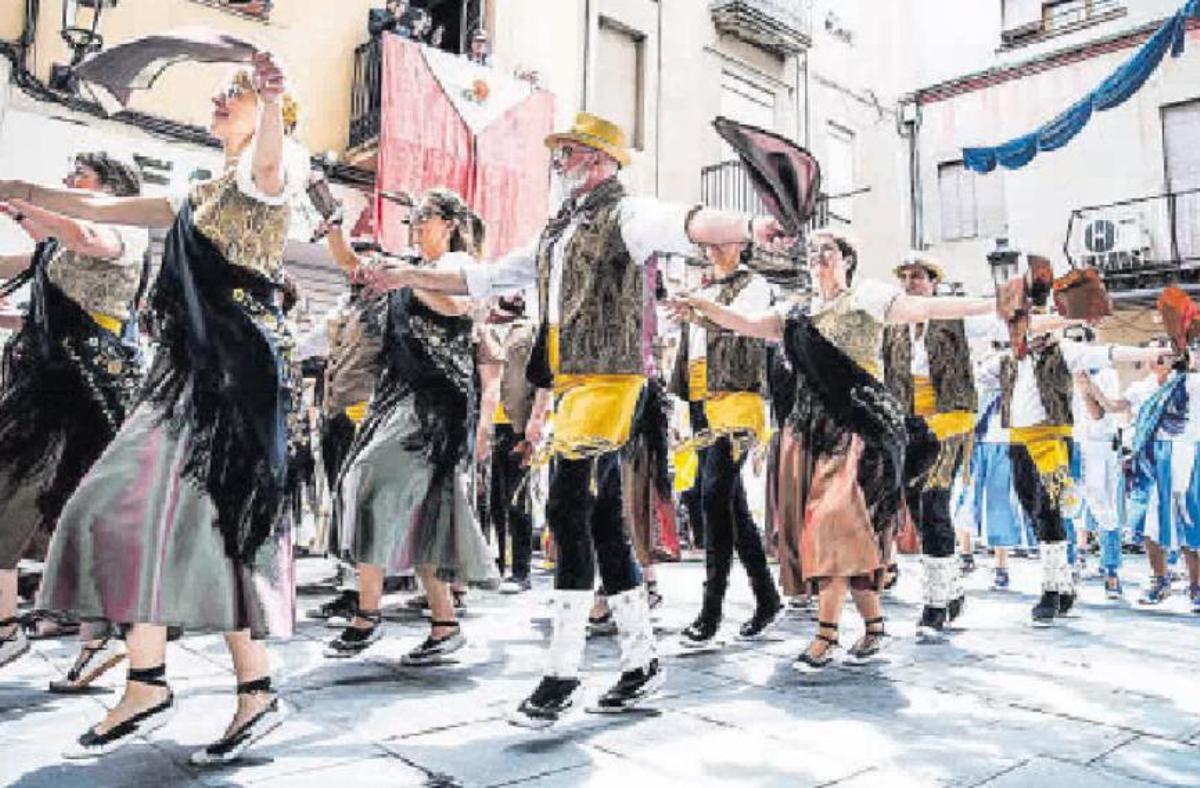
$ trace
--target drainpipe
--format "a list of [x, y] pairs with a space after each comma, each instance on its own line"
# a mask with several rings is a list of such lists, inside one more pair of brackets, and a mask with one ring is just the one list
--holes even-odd
[[655, 197], [661, 197], [662, 134], [663, 78], [663, 7], [667, 0], [659, 0], [657, 12], [657, 31], [656, 35], [657, 53], [655, 90], [656, 94], [655, 111]]
[[582, 79], [582, 89], [580, 103], [580, 111], [588, 111], [588, 95], [590, 72], [592, 11], [592, 0], [585, 0], [584, 7], [584, 35]]

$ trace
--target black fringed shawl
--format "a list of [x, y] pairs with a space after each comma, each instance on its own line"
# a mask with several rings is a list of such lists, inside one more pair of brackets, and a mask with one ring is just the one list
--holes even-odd
[[191, 438], [183, 473], [198, 483], [214, 501], [227, 555], [240, 562], [249, 562], [274, 531], [285, 501], [287, 461], [286, 415], [289, 399], [288, 371], [270, 327], [282, 325], [282, 316], [274, 305], [276, 284], [249, 270], [230, 263], [194, 225], [191, 205], [186, 202], [167, 238], [161, 272], [151, 296], [151, 307], [160, 325], [160, 346], [141, 398], [162, 409], [164, 422], [174, 429], [191, 428]]
[[[823, 336], [807, 315], [795, 308], [786, 318], [783, 346], [796, 378], [795, 401], [788, 420], [791, 427], [803, 440], [808, 451], [817, 456], [828, 456], [847, 451], [853, 434], [860, 436], [864, 448], [858, 472], [858, 480], [877, 529], [892, 524], [899, 505], [903, 484], [923, 473], [936, 455], [937, 442], [919, 418], [910, 423], [899, 404], [884, 385]], [[906, 464], [906, 449], [911, 441], [916, 445], [927, 447], [925, 451], [910, 453]], [[932, 453], [927, 449], [932, 437]]]
[[48, 279], [47, 267], [58, 250], [57, 242], [50, 240], [37, 245], [30, 268], [9, 285], [30, 284], [30, 304], [21, 329], [6, 343], [3, 355], [3, 385], [0, 389], [0, 463], [11, 489], [31, 482], [43, 485], [37, 503], [43, 527], [52, 527], [80, 480], [116, 434], [141, 380], [135, 349], [123, 344], [119, 337], [100, 327], [89, 314]]
[[351, 457], [370, 440], [377, 425], [401, 400], [412, 396], [414, 409], [421, 425], [419, 433], [407, 437], [403, 448], [426, 456], [434, 468], [434, 483], [452, 473], [465, 454], [475, 417], [475, 376], [471, 318], [443, 316], [428, 307], [408, 288], [390, 293], [384, 344], [384, 371]]

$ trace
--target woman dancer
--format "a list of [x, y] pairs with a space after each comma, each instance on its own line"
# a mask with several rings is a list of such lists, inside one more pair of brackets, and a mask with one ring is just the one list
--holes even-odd
[[[17, 562], [30, 551], [37, 535], [48, 538], [68, 497], [115, 434], [141, 381], [136, 349], [135, 301], [142, 281], [147, 235], [143, 230], [111, 228], [77, 220], [16, 200], [0, 204], [0, 210], [37, 243], [33, 253], [0, 257], [0, 278], [10, 280], [6, 290], [28, 281], [31, 301], [20, 329], [6, 344], [0, 404], [0, 667], [20, 657], [30, 644], [17, 619]], [[101, 152], [79, 154], [64, 182], [65, 187], [122, 197], [140, 194], [140, 175], [133, 166]], [[85, 686], [123, 657], [109, 638], [101, 636], [87, 643], [65, 681], [51, 686], [65, 691]]]
[[[466, 645], [457, 620], [449, 582], [491, 580], [497, 573], [462, 486], [462, 465], [466, 462], [475, 377], [470, 300], [405, 289], [391, 292], [384, 351], [385, 367], [365, 419], [343, 466], [336, 505], [340, 545], [344, 556], [358, 565], [359, 609], [348, 627], [330, 643], [325, 656], [336, 658], [357, 655], [381, 638], [381, 602], [384, 576], [415, 570], [427, 593], [431, 614], [430, 636], [403, 658], [403, 664], [415, 666], [437, 664]], [[435, 189], [424, 196], [414, 218], [414, 239], [425, 266], [470, 263], [482, 240], [473, 230], [472, 214], [457, 193]]]
[[746, 316], [708, 300], [692, 296], [674, 305], [679, 317], [704, 318], [737, 333], [782, 342], [797, 378], [796, 398], [788, 423], [799, 448], [800, 519], [786, 526], [798, 529], [799, 565], [803, 580], [816, 580], [819, 588], [819, 627], [815, 638], [794, 663], [798, 671], [820, 670], [832, 662], [842, 605], [848, 588], [867, 630], [848, 652], [848, 661], [859, 665], [875, 659], [886, 635], [878, 593], [882, 573], [881, 538], [890, 539], [900, 495], [908, 435], [902, 410], [880, 382], [882, 336], [884, 323], [916, 323], [990, 313], [996, 307], [991, 299], [941, 299], [906, 295], [893, 285], [872, 281], [854, 281], [857, 253], [848, 239], [830, 231], [818, 231], [812, 238], [809, 261], [816, 290], [809, 315], [789, 304], [786, 316], [778, 311]]
[[284, 522], [289, 366], [278, 350], [285, 331], [278, 305], [292, 196], [304, 190], [308, 175], [307, 156], [286, 138], [295, 125], [297, 105], [285, 96], [283, 74], [270, 54], [261, 53], [213, 99], [212, 132], [223, 144], [228, 167], [218, 178], [196, 185], [180, 204], [164, 198], [120, 198], [0, 182], [0, 198], [16, 198], [88, 220], [170, 229], [160, 274], [150, 302], [161, 343], [135, 409], [65, 507], [49, 553], [37, 608], [74, 611], [85, 619], [105, 619], [125, 626], [130, 669], [122, 700], [64, 754], [71, 759], [99, 756], [164, 725], [176, 707], [164, 668], [167, 625], [225, 633], [237, 678], [237, 709], [222, 738], [191, 756], [198, 765], [231, 760], [280, 724], [287, 711], [271, 685], [264, 636], [291, 634], [294, 610], [292, 543]]

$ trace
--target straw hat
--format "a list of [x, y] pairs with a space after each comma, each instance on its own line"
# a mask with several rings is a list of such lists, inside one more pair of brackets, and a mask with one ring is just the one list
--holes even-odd
[[592, 114], [581, 112], [576, 115], [575, 120], [570, 130], [549, 135], [545, 141], [547, 147], [552, 148], [564, 142], [574, 142], [605, 153], [615, 159], [623, 168], [631, 163], [624, 133], [616, 124]]
[[940, 265], [932, 258], [921, 252], [913, 251], [906, 255], [902, 262], [893, 269], [893, 273], [898, 277], [904, 269], [917, 266], [924, 268], [932, 279], [938, 282], [944, 281], [944, 272]]

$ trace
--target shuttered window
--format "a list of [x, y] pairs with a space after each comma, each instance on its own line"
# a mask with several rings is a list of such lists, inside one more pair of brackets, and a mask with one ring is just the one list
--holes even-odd
[[948, 162], [938, 166], [939, 203], [941, 216], [941, 237], [943, 241], [996, 237], [1006, 234], [1007, 222], [1002, 174], [998, 173], [981, 176], [970, 171], [960, 162]]
[[604, 75], [603, 89], [598, 91], [595, 98], [598, 112], [601, 116], [618, 124], [625, 133], [630, 146], [640, 150], [643, 146], [642, 106], [644, 93], [643, 60], [644, 37], [606, 19], [600, 20], [598, 54], [598, 73]]

